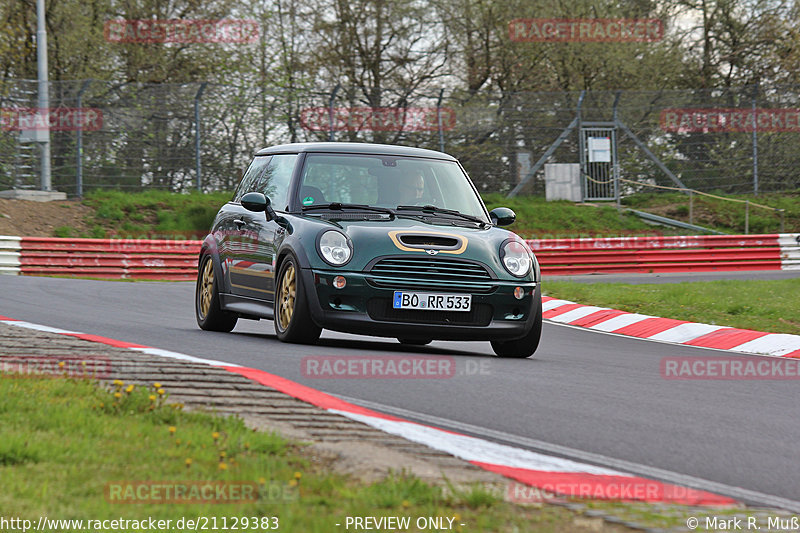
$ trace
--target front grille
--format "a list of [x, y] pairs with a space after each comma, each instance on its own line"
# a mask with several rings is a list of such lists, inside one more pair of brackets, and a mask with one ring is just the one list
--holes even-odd
[[493, 278], [485, 267], [477, 263], [444, 257], [439, 255], [428, 257], [402, 257], [384, 258], [375, 263], [368, 272], [368, 281], [378, 287], [403, 289], [408, 288], [427, 288], [450, 291], [462, 291], [482, 293], [491, 292], [494, 288], [491, 283]]
[[367, 303], [367, 311], [372, 320], [440, 325], [488, 326], [492, 320], [493, 310], [492, 305], [480, 303], [472, 305], [472, 309], [468, 312], [419, 310], [410, 310], [396, 309], [392, 307], [392, 300], [387, 298], [372, 298]]

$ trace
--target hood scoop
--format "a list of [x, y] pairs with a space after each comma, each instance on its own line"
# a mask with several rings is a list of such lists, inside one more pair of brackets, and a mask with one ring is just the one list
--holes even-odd
[[401, 244], [411, 249], [434, 250], [456, 250], [462, 247], [464, 240], [458, 236], [454, 236], [437, 234], [415, 233], [399, 233], [396, 238]]

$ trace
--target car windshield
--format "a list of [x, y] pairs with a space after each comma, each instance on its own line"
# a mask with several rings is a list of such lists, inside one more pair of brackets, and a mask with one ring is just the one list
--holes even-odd
[[[308, 154], [303, 168], [299, 193], [300, 204], [304, 207], [334, 203], [355, 204], [392, 208], [400, 206], [434, 206], [455, 211], [487, 221], [484, 209], [478, 197], [460, 166], [453, 161], [409, 157], [342, 154]], [[404, 211], [413, 215], [414, 209]]]

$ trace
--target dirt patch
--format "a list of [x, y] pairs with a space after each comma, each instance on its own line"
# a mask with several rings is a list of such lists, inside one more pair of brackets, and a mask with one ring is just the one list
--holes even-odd
[[55, 237], [55, 228], [68, 227], [72, 228], [72, 236], [87, 234], [91, 227], [85, 220], [93, 213], [94, 209], [72, 200], [44, 202], [21, 200], [0, 199], [0, 235], [43, 237]]

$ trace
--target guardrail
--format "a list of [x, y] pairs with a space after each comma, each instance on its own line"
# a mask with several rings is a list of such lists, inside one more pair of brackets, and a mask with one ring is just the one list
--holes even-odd
[[769, 235], [721, 235], [568, 239], [548, 239], [527, 241], [538, 257], [544, 275], [570, 275], [600, 273], [633, 273], [752, 270], [789, 270], [800, 269], [800, 234], [773, 234]]
[[[771, 234], [773, 235], [633, 237], [528, 240], [529, 244], [536, 254], [545, 275], [569, 275], [599, 273], [716, 271], [747, 270], [800, 270], [800, 234]], [[11, 274], [147, 280], [194, 280], [197, 273], [197, 256], [202, 242], [195, 240], [76, 239], [0, 236], [0, 273]]]
[[[73, 239], [26, 237], [0, 237], [0, 253], [5, 242], [10, 253], [16, 253], [16, 266], [9, 264], [6, 273], [29, 275], [38, 275], [153, 280], [194, 280], [197, 274], [197, 259], [201, 242], [194, 240], [92, 239]], [[16, 251], [10, 250], [15, 243], [17, 247]]]
[[19, 273], [20, 261], [20, 245], [21, 237], [13, 236], [0, 236], [0, 274], [15, 274]]

